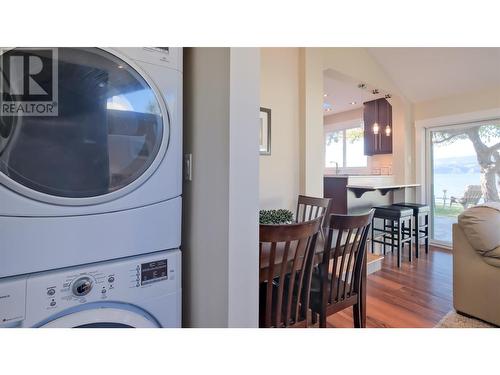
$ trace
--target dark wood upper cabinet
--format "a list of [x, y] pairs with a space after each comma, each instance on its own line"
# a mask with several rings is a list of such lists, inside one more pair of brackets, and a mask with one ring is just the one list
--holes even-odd
[[[364, 153], [369, 156], [379, 154], [392, 154], [392, 137], [393, 131], [392, 120], [392, 105], [384, 98], [375, 100], [364, 103]], [[374, 123], [379, 124], [379, 129], [378, 134], [374, 134], [373, 127]], [[386, 128], [388, 124], [390, 128], [390, 135], [386, 135]]]

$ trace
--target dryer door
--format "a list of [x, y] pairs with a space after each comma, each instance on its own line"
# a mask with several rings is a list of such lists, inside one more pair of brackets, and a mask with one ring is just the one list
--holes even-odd
[[[57, 48], [53, 54], [46, 54], [43, 50], [29, 49], [11, 49], [1, 54], [2, 72], [0, 126], [0, 183], [19, 193], [40, 201], [65, 205], [83, 205], [100, 203], [114, 199], [133, 190], [147, 179], [160, 163], [168, 146], [169, 126], [168, 112], [165, 103], [154, 84], [132, 61], [125, 61], [112, 53], [96, 48]], [[58, 112], [50, 115], [29, 112], [29, 108], [25, 104], [34, 98], [30, 91], [33, 82], [43, 91], [44, 82], [55, 77], [54, 104]], [[40, 86], [35, 81], [37, 70], [27, 63], [32, 60], [39, 63], [41, 71]], [[29, 71], [28, 76], [21, 68], [15, 69], [20, 60]], [[43, 66], [54, 67], [52, 75], [51, 70], [44, 73]], [[2, 106], [6, 103], [17, 103], [13, 106]]]
[[137, 311], [132, 311], [127, 309], [111, 308], [96, 308], [72, 313], [57, 318], [38, 326], [42, 328], [160, 328], [160, 326], [150, 315], [145, 312]]

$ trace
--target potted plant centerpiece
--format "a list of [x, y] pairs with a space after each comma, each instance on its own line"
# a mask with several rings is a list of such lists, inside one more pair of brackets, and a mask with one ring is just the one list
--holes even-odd
[[270, 210], [260, 210], [259, 215], [259, 220], [260, 224], [290, 224], [294, 222], [294, 215], [292, 211], [285, 209], [274, 209]]

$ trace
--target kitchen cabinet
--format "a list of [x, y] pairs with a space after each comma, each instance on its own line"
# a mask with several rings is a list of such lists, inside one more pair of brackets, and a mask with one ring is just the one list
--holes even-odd
[[[392, 138], [393, 133], [392, 120], [392, 106], [385, 98], [381, 98], [371, 101], [365, 102], [363, 114], [364, 122], [364, 154], [370, 156], [380, 154], [392, 154]], [[375, 134], [373, 126], [376, 122], [378, 125], [378, 134]], [[386, 130], [387, 124], [390, 128], [390, 134], [386, 134]]]

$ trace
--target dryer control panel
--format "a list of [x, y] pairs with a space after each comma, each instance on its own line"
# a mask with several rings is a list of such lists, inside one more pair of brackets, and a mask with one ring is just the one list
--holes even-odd
[[36, 274], [28, 278], [26, 290], [26, 318], [35, 321], [40, 321], [47, 317], [76, 306], [87, 303], [103, 301], [112, 301], [136, 304], [143, 300], [150, 298], [156, 298], [163, 295], [176, 293], [180, 288], [180, 261], [180, 250], [172, 250], [148, 255], [106, 262], [74, 268]]
[[120, 52], [124, 52], [131, 58], [135, 60], [170, 68], [182, 71], [182, 48], [162, 47], [144, 47], [140, 48], [119, 48]]

